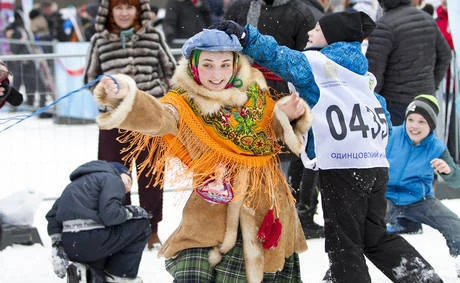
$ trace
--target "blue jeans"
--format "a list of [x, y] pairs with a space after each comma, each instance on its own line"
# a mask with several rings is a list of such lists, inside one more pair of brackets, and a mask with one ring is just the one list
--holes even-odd
[[142, 255], [151, 231], [149, 222], [145, 219], [135, 219], [126, 221], [126, 222], [101, 229], [82, 231], [75, 233], [70, 232], [64, 233], [62, 237], [64, 249], [71, 260], [74, 261], [87, 264], [98, 272], [102, 273], [105, 271], [111, 274], [121, 277], [136, 278]]
[[430, 197], [426, 199], [409, 205], [398, 206], [388, 199], [386, 221], [388, 223], [394, 223], [398, 221], [398, 218], [405, 218], [411, 221], [423, 223], [439, 231], [445, 238], [451, 256], [456, 256], [460, 255], [460, 220], [458, 216], [444, 205], [437, 199], [433, 197]]

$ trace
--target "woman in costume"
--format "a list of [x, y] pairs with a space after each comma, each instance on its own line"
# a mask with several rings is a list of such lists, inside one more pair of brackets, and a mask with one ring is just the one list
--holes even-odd
[[312, 122], [308, 106], [297, 94], [287, 96], [275, 102], [270, 96], [265, 79], [260, 71], [251, 67], [246, 57], [238, 53], [242, 48], [237, 38], [218, 30], [204, 30], [186, 41], [182, 48], [183, 57], [172, 79], [173, 87], [162, 99], [156, 99], [137, 89], [134, 80], [122, 74], [103, 78], [94, 91], [96, 101], [110, 110], [96, 118], [101, 128], [117, 128], [135, 131], [125, 135], [123, 139], [131, 145], [128, 151], [133, 157], [147, 147], [149, 151], [149, 158], [139, 166], [139, 171], [152, 177], [152, 182], [162, 184], [166, 165], [170, 158], [178, 158], [186, 167], [184, 174], [174, 175], [179, 180], [191, 173], [193, 177], [193, 190], [184, 208], [180, 225], [165, 242], [158, 254], [166, 257], [166, 268], [178, 283], [187, 280], [195, 282], [221, 282], [229, 280], [240, 282], [279, 282], [292, 280], [297, 282], [301, 280], [298, 253], [306, 250], [307, 246], [289, 187], [280, 169], [277, 154], [280, 149], [276, 140], [282, 139], [292, 151], [300, 154], [305, 148], [302, 135], [307, 132]]

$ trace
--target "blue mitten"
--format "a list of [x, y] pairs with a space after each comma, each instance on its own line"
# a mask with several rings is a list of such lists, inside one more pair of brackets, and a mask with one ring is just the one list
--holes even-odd
[[64, 278], [66, 274], [67, 268], [69, 264], [69, 259], [62, 245], [61, 234], [54, 234], [51, 236], [52, 244], [52, 258], [53, 268], [56, 275], [60, 278]]

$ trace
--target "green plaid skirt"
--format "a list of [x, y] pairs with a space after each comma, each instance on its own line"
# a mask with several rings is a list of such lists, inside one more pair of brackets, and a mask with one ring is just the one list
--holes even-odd
[[[165, 260], [166, 270], [174, 277], [174, 282], [193, 282], [202, 283], [206, 282], [227, 283], [246, 282], [243, 251], [241, 238], [239, 237], [234, 247], [228, 253], [224, 255], [221, 262], [213, 269], [208, 262], [208, 255], [210, 248], [192, 248], [181, 251], [177, 257]], [[264, 273], [263, 282], [271, 282], [282, 283], [286, 282], [294, 283], [301, 282], [299, 255], [295, 253], [286, 259], [284, 267], [281, 271], [274, 273]]]

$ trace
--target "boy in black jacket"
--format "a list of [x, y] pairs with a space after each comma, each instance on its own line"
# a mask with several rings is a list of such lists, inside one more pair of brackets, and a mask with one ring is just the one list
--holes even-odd
[[52, 240], [52, 254], [54, 270], [57, 276], [61, 278], [65, 276], [69, 260], [86, 264], [100, 276], [105, 276], [106, 282], [117, 282], [122, 278], [127, 282], [143, 282], [137, 275], [139, 266], [144, 248], [151, 231], [147, 218], [149, 217], [148, 213], [140, 207], [131, 205], [123, 206], [125, 193], [131, 190], [132, 181], [127, 168], [120, 163], [97, 160], [83, 164], [71, 173], [70, 178], [71, 182], [62, 193], [46, 216], [48, 223], [48, 233]]

